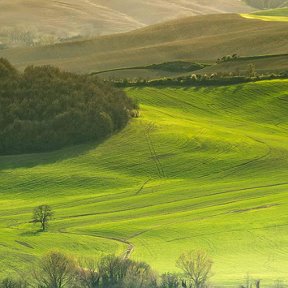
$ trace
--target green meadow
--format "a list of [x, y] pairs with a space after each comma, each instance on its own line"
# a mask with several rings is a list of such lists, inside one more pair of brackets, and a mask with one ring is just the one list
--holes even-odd
[[[23, 271], [44, 252], [53, 249], [63, 250], [78, 258], [99, 256], [107, 253], [126, 254], [134, 259], [146, 261], [160, 272], [176, 271], [175, 261], [183, 250], [205, 249], [214, 260], [212, 283], [221, 284], [241, 284], [247, 273], [268, 283], [278, 279], [287, 278], [288, 256], [288, 200], [288, 80], [274, 80], [232, 86], [201, 88], [155, 88], [127, 89], [127, 93], [140, 102], [141, 116], [132, 120], [126, 128], [105, 141], [65, 149], [51, 153], [0, 157], [0, 272], [2, 276]], [[34, 206], [50, 204], [56, 214], [46, 233], [37, 232], [38, 227], [30, 223]]]
[[288, 21], [288, 8], [277, 8], [279, 9], [264, 10], [249, 14], [242, 14], [245, 18], [262, 20], [267, 21], [273, 21], [284, 22]]

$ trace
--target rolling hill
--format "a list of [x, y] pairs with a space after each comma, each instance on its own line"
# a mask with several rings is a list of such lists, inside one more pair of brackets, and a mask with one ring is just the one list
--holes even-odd
[[95, 74], [99, 77], [108, 80], [129, 79], [127, 80], [143, 79], [150, 80], [162, 78], [174, 78], [184, 76], [191, 76], [191, 74], [205, 75], [205, 74], [209, 75], [217, 73], [234, 73], [247, 76], [250, 64], [254, 65], [256, 74], [269, 74], [273, 73], [277, 74], [288, 71], [288, 54], [278, 54], [276, 55], [268, 55], [245, 57], [241, 57], [235, 60], [225, 62], [217, 63], [210, 61], [208, 65], [201, 69], [187, 72], [183, 71], [168, 71], [164, 69], [150, 69], [151, 66], [141, 67], [135, 67], [119, 69], [114, 69], [97, 73]]
[[187, 16], [203, 14], [226, 13], [243, 13], [251, 11], [253, 9], [243, 2], [236, 0], [216, 0], [212, 1], [204, 0], [190, 0], [186, 1], [180, 0], [114, 0], [64, 0], [60, 1], [52, 0], [0, 0], [0, 7], [1, 14], [0, 25], [0, 44], [12, 46], [22, 46], [41, 45], [49, 43], [57, 42], [77, 37], [91, 37], [96, 35], [100, 35], [127, 31], [172, 19]]
[[259, 9], [268, 9], [286, 7], [288, 6], [288, 1], [286, 0], [245, 0], [245, 2], [253, 7], [255, 7]]
[[[126, 129], [104, 142], [79, 146], [51, 153], [0, 157], [0, 259], [1, 273], [24, 271], [35, 258], [53, 247], [70, 253], [77, 257], [95, 257], [104, 253], [128, 254], [135, 259], [147, 261], [160, 272], [176, 270], [174, 261], [183, 250], [201, 248], [208, 251], [215, 262], [213, 284], [242, 284], [247, 274], [266, 284], [287, 277], [288, 256], [287, 215], [288, 184], [287, 180], [288, 158], [288, 119], [287, 115], [288, 95], [288, 80], [275, 80], [224, 87], [178, 89], [162, 88], [127, 89], [127, 93], [138, 100], [141, 106], [141, 117], [132, 121]], [[30, 223], [33, 208], [41, 204], [50, 204], [56, 213], [47, 233], [37, 233], [37, 228]]]
[[288, 21], [288, 8], [277, 8], [279, 9], [265, 10], [259, 11], [254, 13], [246, 14], [242, 14], [242, 16], [248, 18], [253, 19], [257, 19], [267, 21], [273, 21], [284, 22]]
[[0, 51], [0, 57], [8, 58], [11, 62], [21, 69], [30, 64], [50, 64], [58, 66], [66, 70], [77, 72], [93, 72], [119, 68], [141, 66], [178, 60], [188, 60], [192, 62], [215, 62], [218, 57], [236, 53], [241, 56], [245, 56], [287, 53], [288, 43], [288, 22], [266, 21], [246, 18], [236, 14], [196, 16], [167, 22], [151, 26], [126, 33], [99, 37], [92, 40], [64, 43], [45, 47], [8, 49]]

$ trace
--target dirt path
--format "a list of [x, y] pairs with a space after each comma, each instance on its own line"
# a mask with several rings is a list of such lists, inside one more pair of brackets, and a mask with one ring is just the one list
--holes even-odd
[[135, 247], [132, 243], [127, 240], [122, 239], [120, 238], [112, 237], [98, 236], [83, 234], [74, 233], [70, 232], [64, 231], [60, 229], [59, 232], [59, 233], [71, 235], [84, 236], [92, 237], [102, 239], [114, 241], [118, 242], [122, 244], [124, 244], [128, 246], [126, 250], [122, 253], [121, 257], [124, 259], [129, 259], [131, 256], [133, 252]]

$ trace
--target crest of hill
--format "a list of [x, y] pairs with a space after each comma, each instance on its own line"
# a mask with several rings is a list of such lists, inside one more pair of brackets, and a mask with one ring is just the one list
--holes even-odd
[[236, 0], [190, 0], [186, 1], [178, 0], [81, 0], [63, 0], [59, 1], [53, 0], [0, 0], [0, 7], [1, 14], [0, 25], [0, 46], [17, 47], [36, 45], [41, 46], [76, 39], [85, 39], [97, 36], [129, 31], [149, 25], [183, 17], [196, 15], [222, 13], [247, 13], [253, 10], [249, 5], [242, 1]]
[[269, 9], [276, 8], [287, 7], [288, 5], [288, 1], [286, 0], [245, 0], [246, 3], [251, 6], [254, 7], [261, 9]]
[[287, 22], [271, 22], [254, 19], [247, 19], [236, 14], [228, 14], [222, 15], [218, 14], [185, 18], [154, 25], [126, 33], [98, 37], [92, 40], [73, 42], [44, 47], [8, 49], [0, 51], [0, 56], [7, 58], [20, 68], [24, 67], [29, 64], [53, 64], [70, 71], [81, 72], [92, 72], [110, 69], [153, 64], [177, 60], [214, 61], [219, 57], [230, 54], [249, 55], [281, 54], [287, 53], [288, 43], [288, 27]]

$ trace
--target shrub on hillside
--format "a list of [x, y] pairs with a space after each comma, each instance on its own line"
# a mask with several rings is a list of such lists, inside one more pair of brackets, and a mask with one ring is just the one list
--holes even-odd
[[23, 74], [18, 73], [7, 60], [1, 58], [0, 63], [0, 154], [11, 154], [48, 151], [75, 144], [102, 139], [124, 127], [131, 116], [130, 112], [137, 108], [131, 99], [122, 91], [115, 89], [111, 85], [84, 75], [78, 75], [61, 71], [57, 68], [46, 66], [38, 67], [30, 66], [26, 68]]
[[160, 288], [178, 288], [180, 286], [180, 282], [179, 275], [170, 273], [166, 273], [161, 276], [161, 281]]
[[4, 279], [0, 282], [0, 288], [27, 288], [29, 287], [27, 282], [25, 280], [21, 280], [8, 277]]
[[156, 277], [150, 266], [148, 264], [141, 262], [137, 262], [127, 259], [119, 257], [113, 255], [109, 255], [102, 258], [99, 263], [99, 273], [101, 278], [101, 282], [103, 287], [128, 288], [157, 288]]

